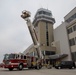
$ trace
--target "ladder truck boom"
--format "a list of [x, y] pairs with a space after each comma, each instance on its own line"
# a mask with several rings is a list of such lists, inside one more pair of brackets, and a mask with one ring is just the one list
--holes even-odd
[[33, 24], [32, 26], [32, 23], [30, 19], [28, 18], [31, 16], [29, 11], [25, 11], [27, 10], [23, 11], [22, 10], [22, 15], [21, 16], [27, 23], [28, 28], [32, 38], [34, 45], [35, 48], [39, 59], [42, 59], [43, 57], [41, 52], [39, 48], [40, 44], [39, 45], [38, 40], [34, 26]]

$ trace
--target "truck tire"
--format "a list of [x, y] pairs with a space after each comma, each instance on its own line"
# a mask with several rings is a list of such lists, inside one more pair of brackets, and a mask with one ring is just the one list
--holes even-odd
[[41, 69], [40, 68], [38, 64], [37, 66], [37, 70]]
[[37, 70], [41, 69], [41, 65], [39, 64], [37, 64], [36, 68]]
[[61, 69], [60, 65], [58, 68], [59, 69]]
[[42, 67], [41, 63], [39, 66], [40, 70]]
[[23, 64], [19, 64], [18, 69], [21, 70], [23, 69]]
[[72, 69], [75, 69], [74, 65], [73, 67], [72, 65]]
[[12, 72], [13, 68], [8, 68], [10, 72], [11, 70]]

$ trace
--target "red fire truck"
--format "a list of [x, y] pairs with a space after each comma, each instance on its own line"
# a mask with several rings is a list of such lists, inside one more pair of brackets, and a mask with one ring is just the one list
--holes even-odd
[[30, 68], [28, 69], [32, 68], [39, 69], [42, 67], [41, 62], [43, 61], [41, 61], [37, 63], [37, 59], [39, 58], [31, 56], [27, 56], [23, 54], [10, 53], [12, 54], [6, 54], [4, 55], [3, 64], [0, 64], [0, 67], [8, 68], [10, 71], [14, 69], [15, 68], [19, 69], [17, 70], [22, 70], [24, 68]]
[[34, 45], [35, 48], [37, 53], [37, 57], [33, 56], [26, 56], [22, 54], [21, 55], [17, 54], [5, 54], [3, 62], [4, 63], [3, 66], [4, 68], [8, 68], [9, 70], [13, 70], [15, 68], [19, 69], [20, 70], [21, 70], [26, 67], [29, 68], [35, 68], [40, 69], [43, 63], [42, 64], [43, 60], [42, 62], [43, 58], [43, 56], [39, 47], [40, 47], [40, 43], [39, 45], [38, 40], [34, 26], [35, 25], [32, 25], [30, 18], [29, 20], [30, 14], [30, 12], [25, 10], [26, 11], [22, 11], [22, 15], [21, 16], [27, 23], [28, 28], [32, 38]]

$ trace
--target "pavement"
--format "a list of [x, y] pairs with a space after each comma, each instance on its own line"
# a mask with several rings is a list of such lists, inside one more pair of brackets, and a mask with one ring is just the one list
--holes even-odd
[[39, 70], [33, 69], [28, 70], [30, 69], [24, 69], [21, 71], [19, 71], [15, 69], [12, 71], [10, 71], [7, 69], [0, 68], [0, 75], [76, 75], [76, 69], [56, 69], [54, 68], [48, 69], [44, 67], [43, 68]]

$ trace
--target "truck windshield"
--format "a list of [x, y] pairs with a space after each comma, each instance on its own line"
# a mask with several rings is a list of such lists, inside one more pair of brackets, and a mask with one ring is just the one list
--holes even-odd
[[14, 59], [15, 58], [15, 54], [5, 54], [4, 56], [4, 60]]

